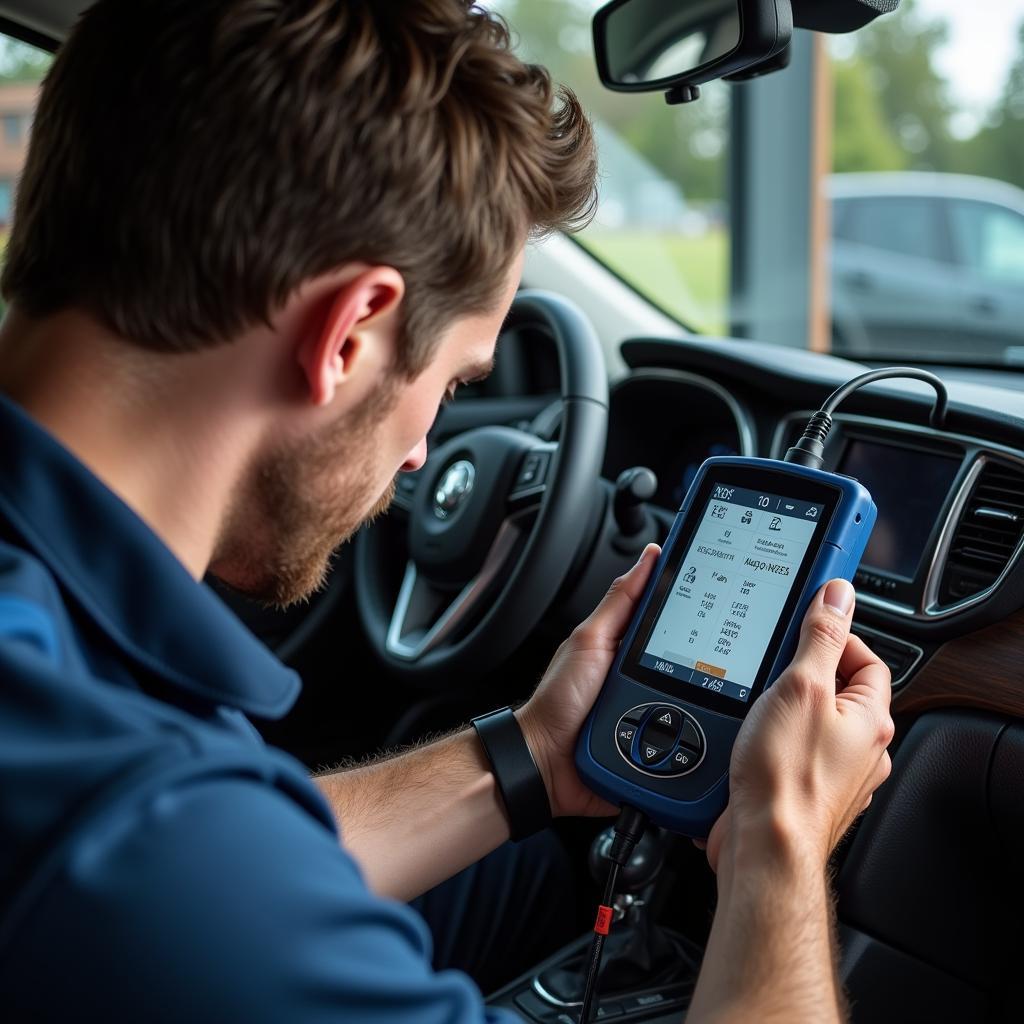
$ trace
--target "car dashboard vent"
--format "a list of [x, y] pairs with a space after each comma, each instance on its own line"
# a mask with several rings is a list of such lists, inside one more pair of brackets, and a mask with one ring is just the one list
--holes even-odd
[[1024, 535], [1024, 470], [994, 461], [986, 460], [971, 489], [952, 538], [939, 589], [939, 604], [945, 606], [979, 594], [993, 585], [1013, 558]]

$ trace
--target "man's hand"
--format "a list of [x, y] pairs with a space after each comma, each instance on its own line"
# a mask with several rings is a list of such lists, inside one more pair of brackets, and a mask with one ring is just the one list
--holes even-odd
[[738, 839], [753, 856], [759, 848], [768, 856], [780, 851], [797, 855], [822, 868], [841, 837], [870, 802], [873, 791], [887, 778], [892, 765], [886, 749], [895, 731], [890, 714], [890, 672], [860, 639], [850, 634], [855, 592], [845, 580], [833, 580], [817, 594], [804, 620], [799, 648], [790, 666], [753, 707], [737, 738], [730, 767], [730, 804], [708, 839], [708, 857], [713, 869], [735, 855]]
[[689, 1021], [757, 1021], [763, 1024], [836, 1024], [845, 1019], [840, 988], [835, 975], [834, 936], [825, 866], [832, 850], [892, 768], [886, 748], [892, 737], [889, 670], [860, 640], [849, 635], [855, 594], [849, 582], [834, 579], [817, 594], [804, 621], [799, 648], [791, 665], [753, 707], [734, 745], [730, 771], [730, 804], [708, 839], [708, 859], [718, 874], [718, 904], [702, 968], [688, 1016]]
[[614, 581], [605, 597], [591, 615], [575, 629], [557, 651], [535, 694], [516, 714], [545, 781], [554, 815], [613, 815], [618, 809], [590, 792], [579, 779], [574, 764], [574, 752], [580, 728], [591, 709], [615, 657], [620, 642], [630, 622], [660, 552], [657, 544], [646, 547], [637, 564], [627, 573]]

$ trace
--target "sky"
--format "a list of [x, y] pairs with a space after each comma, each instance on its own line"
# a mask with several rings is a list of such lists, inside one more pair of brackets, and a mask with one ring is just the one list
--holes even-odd
[[999, 96], [1008, 70], [1017, 49], [1017, 28], [1024, 20], [1024, 0], [916, 0], [922, 13], [939, 16], [950, 22], [950, 44], [936, 57], [940, 69], [948, 78], [954, 97], [967, 107], [976, 109], [989, 104]]

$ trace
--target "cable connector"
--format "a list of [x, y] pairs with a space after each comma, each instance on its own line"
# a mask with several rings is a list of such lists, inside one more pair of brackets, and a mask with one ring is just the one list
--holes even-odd
[[625, 865], [643, 835], [647, 822], [646, 816], [641, 812], [627, 805], [623, 807], [615, 824], [613, 838], [606, 856], [620, 867]]
[[824, 445], [833, 424], [832, 418], [829, 413], [819, 410], [809, 420], [800, 439], [787, 451], [785, 462], [820, 470], [823, 466]]

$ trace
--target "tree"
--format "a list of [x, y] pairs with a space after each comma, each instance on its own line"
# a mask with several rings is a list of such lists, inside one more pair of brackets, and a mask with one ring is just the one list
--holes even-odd
[[1001, 96], [990, 113], [986, 125], [976, 136], [965, 143], [961, 166], [961, 170], [1004, 180], [1024, 188], [1024, 22], [1018, 30], [1018, 53], [1010, 69]]
[[[891, 137], [905, 154], [902, 165], [908, 169], [945, 171], [953, 169], [957, 161], [959, 142], [952, 134], [950, 126], [956, 107], [949, 94], [948, 84], [936, 68], [935, 52], [947, 42], [949, 27], [944, 20], [926, 18], [913, 0], [905, 0], [898, 11], [881, 17], [855, 36], [855, 54], [862, 62], [868, 78], [867, 86], [876, 95]], [[855, 89], [864, 89], [864, 83], [851, 78], [842, 83]]]
[[44, 76], [52, 61], [52, 55], [6, 36], [0, 36], [0, 82], [19, 82], [40, 80]]
[[896, 140], [877, 92], [872, 86], [871, 69], [861, 56], [854, 54], [849, 59], [833, 61], [834, 96], [833, 169], [838, 172], [848, 172], [904, 169], [908, 163], [907, 156]]

